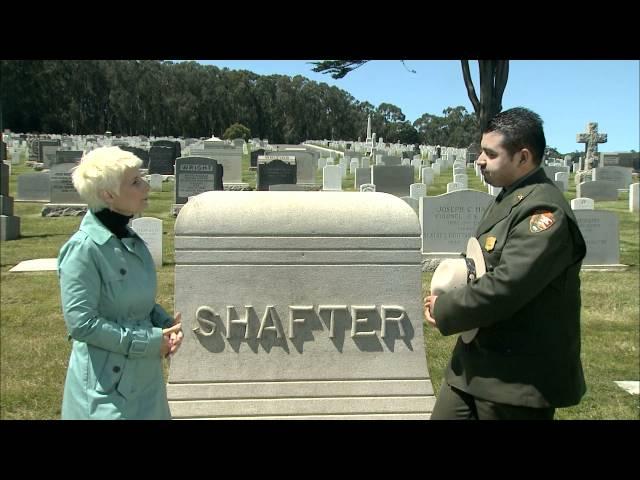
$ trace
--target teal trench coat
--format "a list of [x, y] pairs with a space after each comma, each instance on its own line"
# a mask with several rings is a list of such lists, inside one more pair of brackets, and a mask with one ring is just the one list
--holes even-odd
[[120, 240], [106, 228], [92, 212], [88, 210], [78, 230], [61, 249], [58, 259], [58, 266], [63, 314], [69, 335], [73, 342], [64, 389], [62, 408], [62, 419], [170, 419], [163, 373], [163, 366], [160, 350], [162, 339], [162, 329], [171, 326], [173, 319], [155, 300], [157, 284], [155, 268], [151, 255], [143, 240], [129, 228], [133, 236]]

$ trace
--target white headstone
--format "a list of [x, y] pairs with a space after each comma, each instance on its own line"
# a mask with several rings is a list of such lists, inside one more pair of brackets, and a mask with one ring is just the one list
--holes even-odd
[[432, 167], [424, 167], [421, 169], [421, 173], [420, 178], [422, 182], [423, 183], [428, 186], [432, 184], [434, 179], [434, 172]]
[[585, 240], [587, 251], [582, 263], [583, 267], [591, 265], [615, 265], [619, 264], [619, 222], [617, 214], [613, 212], [600, 210], [575, 210], [574, 214], [577, 220], [578, 225]]
[[564, 192], [568, 191], [569, 177], [569, 173], [567, 172], [559, 172], [555, 173], [555, 180], [557, 186], [559, 183], [562, 188], [559, 189]]
[[572, 199], [570, 203], [573, 210], [594, 210], [594, 200], [590, 198], [582, 197], [577, 197], [579, 198]]
[[132, 220], [131, 225], [132, 229], [145, 241], [154, 261], [156, 268], [161, 268], [163, 263], [162, 246], [162, 237], [163, 233], [162, 228], [162, 220], [151, 217], [141, 217]]
[[639, 190], [640, 183], [632, 183], [629, 188], [629, 212], [636, 212], [640, 211], [640, 188]]
[[150, 189], [153, 191], [162, 191], [162, 189], [163, 175], [159, 174], [150, 174], [149, 177]]
[[489, 184], [487, 184], [488, 193], [493, 196], [498, 196], [502, 189], [501, 187], [495, 187]]
[[342, 191], [342, 167], [339, 165], [326, 165], [323, 169], [323, 191]]
[[453, 177], [453, 182], [463, 184], [464, 188], [468, 188], [468, 176], [465, 174], [455, 174]]
[[463, 184], [454, 182], [451, 182], [447, 183], [447, 192], [445, 193], [450, 193], [455, 191], [464, 189], [465, 188]]
[[374, 184], [369, 183], [365, 183], [365, 184], [360, 185], [360, 192], [375, 192], [376, 190], [376, 188]]
[[415, 183], [410, 185], [410, 194], [409, 196], [414, 199], [419, 199], [419, 198], [427, 195], [427, 187], [428, 186], [423, 183]]

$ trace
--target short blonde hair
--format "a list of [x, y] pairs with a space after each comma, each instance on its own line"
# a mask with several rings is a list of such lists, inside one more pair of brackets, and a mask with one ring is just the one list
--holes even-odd
[[91, 210], [97, 211], [107, 207], [101, 196], [101, 192], [106, 191], [119, 195], [121, 182], [126, 170], [133, 168], [139, 169], [143, 161], [130, 152], [122, 150], [116, 146], [114, 147], [101, 147], [84, 154], [79, 165], [73, 169], [72, 176], [73, 185], [80, 195], [87, 203]]

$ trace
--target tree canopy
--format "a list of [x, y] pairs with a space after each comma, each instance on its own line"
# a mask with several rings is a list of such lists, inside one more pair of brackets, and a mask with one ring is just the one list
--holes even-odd
[[[476, 136], [478, 139], [491, 118], [502, 110], [502, 99], [508, 78], [509, 60], [478, 60], [480, 88], [480, 98], [478, 99], [470, 72], [468, 60], [461, 60], [463, 76], [468, 96], [473, 106], [477, 121], [478, 128]], [[334, 79], [339, 79], [368, 62], [368, 60], [326, 60], [312, 63], [316, 65], [312, 71], [331, 74]]]
[[[365, 140], [368, 118], [371, 114], [373, 130], [388, 143], [426, 143], [465, 147], [476, 126], [463, 107], [451, 107], [440, 116], [426, 113], [412, 124], [398, 106], [384, 101], [377, 107], [366, 101], [359, 101], [344, 90], [300, 76], [271, 75], [263, 76], [248, 71], [223, 69], [194, 62], [178, 62], [147, 60], [0, 60], [0, 100], [4, 127], [17, 132], [84, 134], [111, 132], [115, 135], [133, 135], [191, 137], [229, 136], [233, 138], [254, 136], [268, 139], [272, 143], [298, 143], [310, 139]], [[226, 133], [235, 124], [249, 129], [241, 132]], [[354, 61], [343, 65], [353, 69], [366, 61]]]

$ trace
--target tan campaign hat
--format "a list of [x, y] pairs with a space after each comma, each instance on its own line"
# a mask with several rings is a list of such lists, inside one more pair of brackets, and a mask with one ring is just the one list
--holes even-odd
[[[430, 290], [432, 295], [438, 295], [446, 292], [465, 287], [470, 282], [486, 273], [486, 267], [481, 247], [477, 239], [473, 237], [468, 240], [466, 254], [466, 258], [454, 259], [446, 259], [441, 262], [436, 269], [432, 278]], [[462, 340], [466, 343], [470, 343], [478, 332], [477, 328], [460, 333]]]

